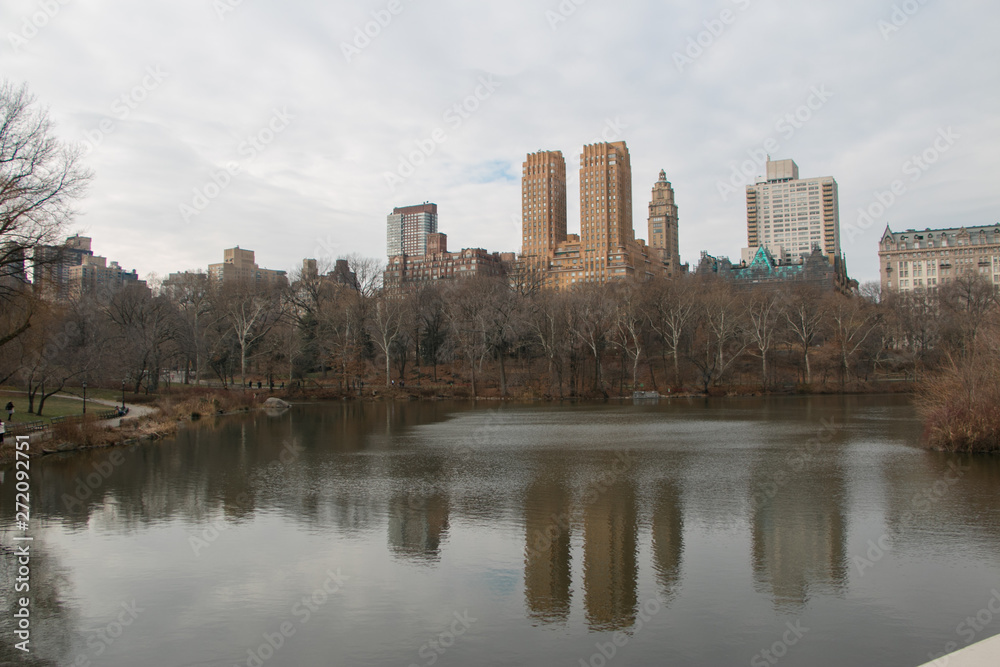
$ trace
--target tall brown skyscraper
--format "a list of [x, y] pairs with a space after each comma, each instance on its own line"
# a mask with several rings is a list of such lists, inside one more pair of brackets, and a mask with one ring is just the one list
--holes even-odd
[[522, 186], [522, 256], [534, 266], [548, 267], [548, 259], [557, 244], [566, 240], [567, 230], [566, 163], [561, 151], [542, 151], [528, 155], [523, 165]]
[[667, 181], [665, 171], [661, 170], [658, 181], [654, 184], [649, 209], [648, 226], [649, 244], [652, 249], [659, 249], [661, 256], [661, 260], [667, 271], [668, 276], [678, 276], [680, 267], [678, 222], [679, 223], [678, 209], [675, 203], [674, 192], [671, 183]]
[[664, 231], [664, 247], [650, 248], [644, 240], [635, 238], [632, 216], [631, 172], [630, 155], [625, 142], [587, 144], [581, 155], [580, 178], [580, 234], [566, 234], [566, 194], [565, 161], [560, 151], [542, 151], [528, 155], [523, 165], [522, 191], [523, 229], [522, 263], [525, 267], [541, 271], [544, 286], [561, 289], [582, 283], [601, 283], [616, 279], [646, 280], [658, 275], [677, 275], [680, 270], [677, 248], [676, 208], [673, 204], [673, 192], [661, 173], [667, 190], [662, 192], [663, 201], [656, 200], [659, 212], [663, 202], [670, 202], [663, 217], [673, 214], [672, 236]]
[[581, 240], [582, 260], [585, 278], [600, 281], [607, 280], [611, 255], [625, 250], [635, 241], [632, 217], [630, 156], [625, 142], [591, 144], [585, 146], [581, 158], [580, 176]]

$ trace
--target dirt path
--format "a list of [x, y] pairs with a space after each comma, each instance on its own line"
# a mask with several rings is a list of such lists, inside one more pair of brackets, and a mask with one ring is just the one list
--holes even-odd
[[[136, 419], [155, 413], [158, 409], [147, 406], [131, 404], [125, 403], [128, 413], [125, 417], [118, 417], [111, 419], [99, 421], [97, 425], [116, 427], [120, 426], [122, 421]], [[90, 399], [88, 400], [101, 405], [112, 407], [117, 407], [121, 404], [117, 402], [100, 399]], [[71, 396], [59, 395], [64, 398], [73, 398], [78, 400], [82, 400], [77, 397]]]

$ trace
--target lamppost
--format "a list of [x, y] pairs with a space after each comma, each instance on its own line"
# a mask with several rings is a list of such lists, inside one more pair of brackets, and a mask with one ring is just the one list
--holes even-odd
[[83, 414], [86, 415], [86, 396], [87, 382], [83, 380], [82, 384], [83, 392]]
[[125, 381], [123, 378], [122, 383], [122, 409], [124, 412], [125, 408]]

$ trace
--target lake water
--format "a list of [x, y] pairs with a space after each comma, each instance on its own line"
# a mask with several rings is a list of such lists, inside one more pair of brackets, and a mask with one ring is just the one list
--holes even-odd
[[[284, 414], [235, 416], [195, 423], [174, 440], [32, 461], [32, 653], [26, 657], [12, 647], [14, 558], [2, 555], [0, 664], [231, 667], [358, 665], [719, 665], [918, 665], [948, 649], [1000, 633], [1000, 591], [1000, 459], [931, 453], [918, 448], [920, 428], [911, 405], [900, 397], [796, 397], [664, 401], [650, 404], [338, 403], [298, 405]], [[0, 502], [0, 542], [9, 547], [15, 534], [12, 470], [6, 469]]]

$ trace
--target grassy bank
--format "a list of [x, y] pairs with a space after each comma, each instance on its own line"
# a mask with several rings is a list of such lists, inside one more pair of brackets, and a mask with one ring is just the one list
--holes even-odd
[[[83, 414], [83, 401], [55, 396], [48, 398], [45, 402], [42, 417], [28, 412], [29, 403], [25, 393], [13, 391], [0, 391], [0, 408], [6, 406], [8, 402], [12, 402], [16, 408], [12, 423], [39, 421], [50, 422], [53, 418], [69, 416], [78, 416]], [[91, 413], [101, 412], [110, 409], [107, 405], [92, 402], [88, 391], [87, 410]], [[0, 413], [0, 417], [4, 422], [8, 422], [7, 413], [4, 409]], [[38, 409], [38, 400], [36, 399], [34, 408]]]

